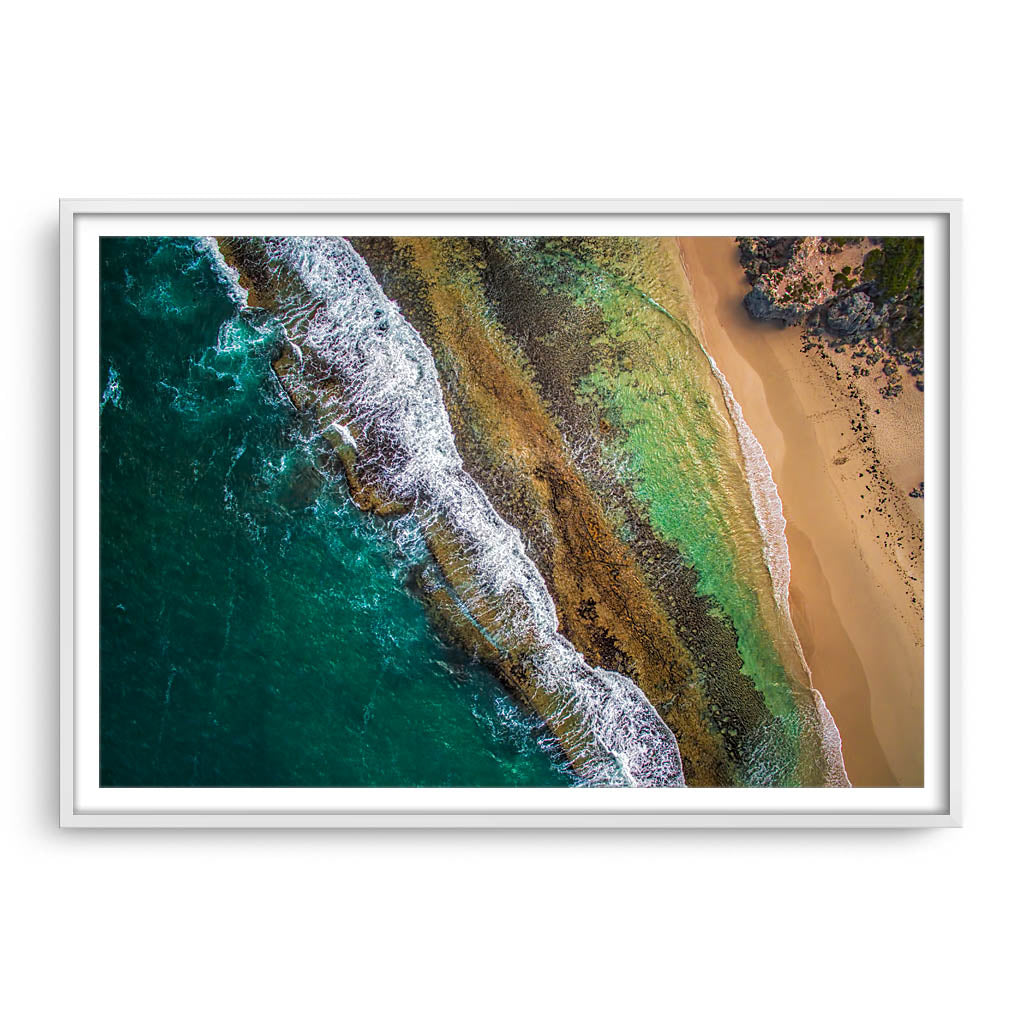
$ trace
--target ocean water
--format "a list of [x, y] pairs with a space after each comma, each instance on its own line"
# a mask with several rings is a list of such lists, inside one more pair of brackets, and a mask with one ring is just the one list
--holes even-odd
[[[384, 500], [407, 508], [409, 530], [422, 536], [440, 529], [454, 548], [446, 566], [447, 588], [464, 616], [499, 650], [516, 655], [527, 686], [536, 688], [546, 721], [563, 723], [560, 738], [582, 780], [591, 785], [682, 785], [684, 781], [677, 741], [640, 688], [628, 676], [588, 663], [560, 632], [555, 604], [536, 565], [527, 555], [520, 534], [502, 519], [477, 483], [462, 467], [431, 350], [383, 290], [353, 246], [344, 238], [290, 238], [263, 243], [268, 263], [301, 284], [294, 296], [282, 290], [278, 296], [281, 317], [311, 315], [297, 341], [289, 335], [291, 368], [281, 378], [300, 406], [310, 408], [325, 433], [339, 437], [345, 451], [355, 454], [358, 476]], [[333, 388], [308, 387], [309, 379], [330, 378]]]
[[406, 582], [410, 569], [426, 555], [412, 521], [383, 521], [354, 508], [341, 482], [321, 469], [322, 440], [291, 408], [269, 366], [269, 354], [281, 336], [272, 319], [240, 308], [207, 254], [193, 239], [105, 238], [101, 250], [101, 352], [98, 384], [101, 430], [101, 784], [108, 786], [568, 786], [578, 782], [543, 724], [508, 697], [491, 674], [438, 640]]

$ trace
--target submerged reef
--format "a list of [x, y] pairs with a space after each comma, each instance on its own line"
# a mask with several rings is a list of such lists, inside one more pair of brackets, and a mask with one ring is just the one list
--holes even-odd
[[312, 420], [324, 439], [324, 458], [362, 509], [380, 516], [406, 516], [421, 533], [431, 556], [408, 580], [442, 636], [492, 669], [506, 688], [543, 717], [583, 782], [595, 785], [845, 785], [838, 733], [811, 682], [777, 580], [789, 578], [781, 531], [748, 479], [751, 464], [720, 377], [700, 344], [699, 327], [673, 240], [654, 238], [221, 238], [219, 248], [252, 306], [277, 317], [285, 339], [271, 355], [274, 371], [299, 414]]

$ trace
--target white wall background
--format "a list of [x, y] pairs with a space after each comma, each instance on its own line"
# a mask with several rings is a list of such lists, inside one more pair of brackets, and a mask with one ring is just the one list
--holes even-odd
[[[4, 432], [1, 767], [3, 798], [0, 1013], [9, 1021], [410, 1020], [640, 1020], [658, 1014], [700, 1020], [990, 1020], [1012, 1015], [1021, 907], [1018, 772], [1021, 707], [1019, 391], [1021, 378], [1020, 15], [1012, 6], [983, 2], [947, 7], [874, 2], [686, 5], [572, 3], [333, 5], [182, 2], [16, 5], [6, 12], [2, 61]], [[963, 510], [966, 828], [942, 832], [738, 834], [59, 834], [56, 825], [56, 564], [57, 201], [59, 196], [963, 197], [966, 201]]]

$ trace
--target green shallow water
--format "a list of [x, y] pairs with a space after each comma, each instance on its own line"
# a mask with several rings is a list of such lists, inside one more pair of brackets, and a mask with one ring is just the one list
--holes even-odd
[[600, 368], [582, 382], [581, 395], [595, 398], [623, 432], [629, 480], [635, 493], [647, 508], [657, 534], [677, 547], [684, 562], [699, 569], [699, 592], [714, 597], [733, 624], [745, 669], [776, 715], [790, 711], [790, 683], [775, 648], [775, 641], [762, 611], [771, 594], [771, 578], [763, 562], [762, 541], [729, 421], [707, 398], [717, 386], [697, 341], [669, 325], [665, 335], [675, 334], [680, 348], [673, 352], [666, 340], [650, 348], [651, 362], [627, 375]]
[[576, 782], [541, 723], [513, 702], [489, 673], [440, 643], [403, 581], [423, 549], [402, 523], [384, 524], [355, 509], [336, 482], [323, 479], [316, 467], [316, 441], [306, 436], [272, 376], [267, 356], [275, 337], [273, 324], [237, 311], [210, 264], [188, 239], [106, 239], [102, 241], [100, 398], [101, 436], [101, 784], [108, 786], [566, 786]]
[[[690, 324], [670, 313], [635, 282], [577, 256], [534, 252], [537, 269], [552, 289], [565, 292], [581, 305], [593, 304], [600, 309], [606, 332], [595, 347], [595, 368], [579, 382], [579, 401], [594, 404], [620, 431], [620, 440], [605, 443], [606, 454], [624, 455], [622, 479], [645, 506], [656, 533], [679, 551], [682, 561], [698, 571], [698, 592], [711, 597], [736, 630], [737, 646], [746, 672], [774, 714], [783, 718], [794, 736], [799, 726], [789, 715], [793, 708], [791, 684], [777, 647], [790, 643], [774, 603], [771, 577], [764, 560], [763, 544], [734, 427], [707, 356]], [[635, 265], [622, 268], [641, 279], [643, 248], [639, 246]]]

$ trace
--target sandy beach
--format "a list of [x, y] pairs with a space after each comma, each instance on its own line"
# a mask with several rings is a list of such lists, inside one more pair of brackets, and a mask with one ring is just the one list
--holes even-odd
[[748, 289], [732, 238], [679, 238], [680, 255], [693, 288], [708, 350], [728, 379], [749, 424], [765, 449], [783, 503], [792, 568], [790, 608], [816, 687], [822, 694], [840, 730], [848, 775], [855, 787], [923, 785], [923, 502], [907, 495], [923, 478], [923, 395], [902, 367], [903, 394], [891, 401], [880, 397], [881, 371], [855, 375], [852, 354], [804, 347], [799, 328], [782, 328], [750, 319], [740, 302]]

